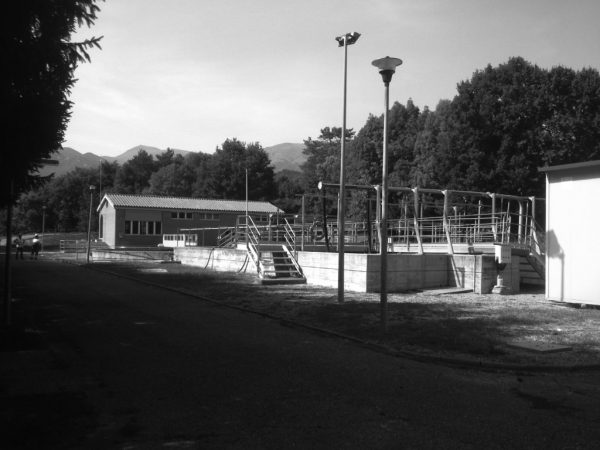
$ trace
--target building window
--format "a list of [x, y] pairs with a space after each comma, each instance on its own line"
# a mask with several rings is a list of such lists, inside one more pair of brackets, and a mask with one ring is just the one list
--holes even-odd
[[190, 220], [194, 217], [193, 216], [192, 212], [178, 211], [172, 211], [171, 214], [171, 218], [173, 219]]
[[125, 222], [125, 235], [158, 235], [162, 234], [162, 227], [160, 221], [141, 221], [135, 220], [131, 221], [127, 220]]
[[209, 213], [199, 213], [198, 216], [200, 220], [210, 220], [214, 221], [219, 220], [219, 214]]

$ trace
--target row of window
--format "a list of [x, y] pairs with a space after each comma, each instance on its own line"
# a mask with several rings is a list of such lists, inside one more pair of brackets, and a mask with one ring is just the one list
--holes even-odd
[[[193, 212], [177, 211], [171, 211], [171, 219], [191, 220], [193, 217]], [[209, 213], [197, 213], [196, 215], [197, 219], [202, 220], [219, 220], [219, 214]]]
[[162, 225], [160, 221], [149, 221], [129, 220], [125, 220], [125, 235], [162, 235]]
[[[160, 221], [125, 220], [125, 235], [158, 235], [162, 234], [162, 225]], [[197, 213], [197, 218], [201, 220], [212, 220], [214, 221], [219, 220], [219, 214], [209, 213]], [[192, 212], [171, 212], [171, 218], [182, 219], [192, 219]]]

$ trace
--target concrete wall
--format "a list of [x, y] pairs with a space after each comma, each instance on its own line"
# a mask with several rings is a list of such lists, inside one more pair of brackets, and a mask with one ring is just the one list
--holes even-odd
[[171, 250], [154, 250], [154, 249], [146, 251], [140, 250], [108, 250], [92, 249], [92, 260], [97, 262], [100, 261], [169, 261], [173, 260], [173, 255]]
[[[417, 255], [389, 254], [388, 259], [388, 272], [387, 287], [389, 292], [399, 292], [413, 289], [430, 288], [447, 286], [447, 255]], [[379, 255], [373, 254], [355, 254], [349, 253], [344, 255], [344, 289], [361, 292], [380, 292], [380, 262]], [[329, 252], [298, 252], [298, 261], [307, 279], [307, 283], [331, 287], [338, 287], [338, 253]]]
[[246, 250], [203, 247], [182, 247], [173, 249], [175, 261], [179, 261], [183, 264], [195, 266], [216, 271], [257, 273], [256, 268]]
[[[493, 255], [462, 255], [426, 254], [422, 255], [408, 254], [388, 254], [388, 292], [401, 292], [409, 290], [424, 289], [453, 286], [469, 288], [480, 294], [490, 293], [496, 284], [496, 267]], [[185, 264], [218, 271], [257, 273], [256, 268], [245, 249], [231, 249], [200, 247], [182, 247], [173, 249], [175, 260]], [[344, 260], [345, 271], [344, 286], [346, 290], [358, 292], [380, 292], [379, 254], [357, 254], [347, 253]], [[338, 284], [338, 254], [333, 252], [298, 252], [298, 261], [307, 279], [308, 284], [337, 288]], [[510, 287], [513, 293], [519, 293], [519, 256], [513, 255], [512, 262], [504, 271], [504, 284]]]
[[[468, 288], [479, 294], [486, 294], [491, 292], [493, 288], [497, 283], [497, 272], [494, 255], [475, 255], [462, 254], [458, 255], [446, 255], [448, 259], [448, 285], [452, 286]], [[512, 262], [503, 271], [504, 285], [510, 287], [511, 293], [518, 293], [520, 290], [520, 257], [516, 255], [511, 255]]]

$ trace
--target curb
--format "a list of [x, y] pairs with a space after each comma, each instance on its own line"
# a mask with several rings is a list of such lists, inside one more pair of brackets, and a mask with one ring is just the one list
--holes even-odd
[[432, 355], [392, 348], [372, 341], [366, 340], [324, 328], [295, 321], [245, 307], [225, 303], [180, 289], [144, 280], [131, 276], [95, 267], [91, 264], [77, 264], [71, 261], [59, 260], [87, 269], [107, 274], [195, 298], [211, 304], [247, 313], [251, 313], [272, 320], [277, 321], [286, 326], [301, 328], [322, 334], [339, 338], [361, 345], [374, 351], [396, 357], [404, 358], [419, 362], [431, 363], [465, 369], [486, 371], [527, 372], [553, 372], [557, 373], [589, 371], [600, 370], [600, 363], [571, 365], [534, 365], [520, 364], [498, 363]]

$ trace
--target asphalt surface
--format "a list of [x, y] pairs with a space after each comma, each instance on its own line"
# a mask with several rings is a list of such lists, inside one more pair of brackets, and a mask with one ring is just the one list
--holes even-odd
[[387, 448], [597, 448], [600, 442], [600, 381], [596, 372], [565, 374], [489, 373], [420, 363], [380, 353], [351, 342], [205, 302], [198, 299], [79, 266], [57, 262], [24, 260], [15, 262], [13, 287], [15, 327], [3, 332], [4, 344], [0, 353], [0, 448], [209, 448], [328, 448], [370, 449]]

